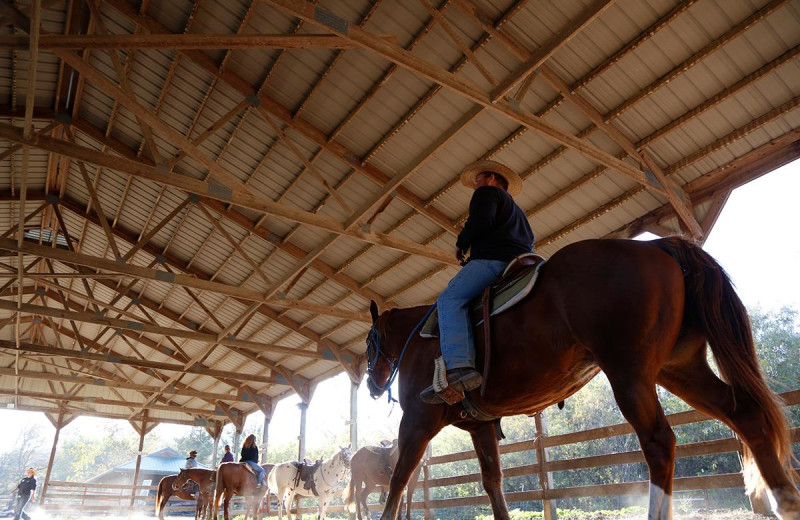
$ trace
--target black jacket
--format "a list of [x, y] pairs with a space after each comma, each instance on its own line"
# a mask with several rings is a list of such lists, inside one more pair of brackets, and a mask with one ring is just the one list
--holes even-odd
[[35, 491], [37, 484], [35, 477], [29, 477], [25, 476], [20, 482], [17, 487], [19, 496], [29, 496], [34, 489]]
[[470, 259], [483, 259], [509, 261], [516, 255], [533, 251], [534, 236], [524, 212], [504, 189], [492, 186], [482, 186], [474, 190], [469, 209], [469, 216], [462, 231], [459, 235], [456, 244], [458, 248], [465, 251], [471, 248]]
[[257, 447], [254, 446], [250, 448], [242, 447], [241, 452], [241, 457], [240, 462], [251, 461], [257, 463], [259, 462], [259, 452]]

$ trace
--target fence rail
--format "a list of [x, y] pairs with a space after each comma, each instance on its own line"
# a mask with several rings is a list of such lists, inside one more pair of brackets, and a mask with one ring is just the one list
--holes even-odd
[[[132, 512], [154, 513], [156, 486], [142, 486], [80, 483], [51, 481], [48, 486], [45, 508], [55, 516], [69, 516], [86, 513], [125, 515]], [[481, 474], [476, 473], [447, 477], [430, 478], [431, 468], [438, 465], [475, 459], [473, 450], [430, 457], [426, 460], [416, 488], [422, 490], [422, 500], [412, 501], [412, 510], [423, 510], [426, 520], [433, 518], [430, 510], [470, 506], [485, 506], [490, 503], [485, 493], [467, 497], [430, 499], [432, 489], [481, 482]], [[531, 490], [505, 493], [508, 504], [535, 501], [549, 502], [557, 499], [628, 495], [647, 495], [649, 488], [648, 481]], [[552, 472], [630, 464], [645, 462], [642, 452], [633, 451], [553, 461], [543, 460], [528, 464], [503, 469], [504, 478], [531, 476], [539, 478]], [[503, 444], [500, 448], [500, 454], [506, 454], [530, 451], [533, 458], [538, 453], [546, 453], [542, 449], [635, 433], [628, 423], [622, 423], [604, 427], [551, 436], [539, 433], [535, 439]], [[675, 478], [674, 485], [675, 492], [735, 488], [744, 489], [741, 473]], [[741, 442], [734, 437], [715, 440], [677, 445], [676, 457], [681, 458], [737, 452], [741, 451]], [[707, 416], [695, 410], [668, 415], [669, 424], [675, 426], [709, 420]], [[166, 512], [190, 512], [195, 509], [191, 502], [171, 500]], [[800, 405], [800, 389], [780, 394], [788, 406]], [[316, 501], [304, 499], [296, 512], [303, 514], [316, 514]], [[244, 503], [236, 499], [232, 505], [234, 515], [244, 513]], [[800, 428], [792, 428], [791, 433], [792, 443], [800, 442]], [[328, 513], [343, 513], [344, 506], [332, 505], [328, 507]]]
[[[628, 495], [647, 495], [649, 491], [649, 481], [638, 481], [621, 483], [531, 490], [505, 493], [506, 500], [509, 504], [534, 501], [548, 501], [557, 499]], [[561, 471], [640, 463], [644, 462], [643, 454], [638, 450], [634, 451], [561, 460], [537, 462], [503, 469], [504, 478], [541, 475]], [[575, 443], [608, 438], [635, 433], [627, 422], [608, 426], [553, 436], [539, 435], [534, 439], [500, 445], [500, 455], [527, 451], [539, 453], [536, 449], [558, 447]], [[430, 478], [430, 468], [438, 465], [475, 459], [473, 450], [429, 457], [424, 463], [425, 467], [417, 486], [422, 488], [422, 497], [429, 497], [433, 488], [482, 482], [480, 472], [448, 477]], [[736, 473], [693, 477], [675, 478], [674, 487], [675, 492], [736, 488], [744, 488], [742, 474]], [[737, 452], [741, 452], [741, 442], [735, 438], [720, 439], [679, 445], [676, 449], [676, 457], [681, 458]], [[489, 505], [489, 499], [484, 493], [474, 496], [413, 501], [411, 507], [416, 510], [424, 510], [426, 519], [432, 518], [430, 509]], [[699, 411], [686, 411], [667, 416], [670, 425], [676, 426], [713, 419]], [[788, 407], [800, 404], [800, 389], [780, 394]], [[793, 444], [800, 441], [800, 428], [793, 428], [790, 433]]]

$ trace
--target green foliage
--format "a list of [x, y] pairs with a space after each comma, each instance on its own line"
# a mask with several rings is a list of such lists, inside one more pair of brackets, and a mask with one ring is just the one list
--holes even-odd
[[82, 435], [68, 439], [59, 446], [52, 473], [52, 479], [77, 482], [81, 482], [128, 461], [136, 457], [138, 446], [138, 436], [131, 431], [124, 431], [120, 424], [108, 423], [101, 437]]
[[24, 475], [26, 469], [32, 467], [38, 470], [43, 470], [47, 466], [49, 451], [48, 440], [49, 434], [43, 427], [32, 425], [22, 430], [13, 446], [13, 450], [0, 454], [0, 486], [0, 492], [7, 494], [14, 488]]
[[[213, 461], [213, 456], [214, 442], [210, 435], [202, 427], [193, 427], [187, 435], [175, 439], [172, 447], [181, 454], [186, 454], [183, 456], [188, 456], [189, 451], [194, 450], [198, 452], [196, 459], [198, 462], [207, 466], [211, 466]], [[218, 454], [217, 461], [221, 458], [221, 454]], [[225, 445], [221, 443], [220, 448]]]

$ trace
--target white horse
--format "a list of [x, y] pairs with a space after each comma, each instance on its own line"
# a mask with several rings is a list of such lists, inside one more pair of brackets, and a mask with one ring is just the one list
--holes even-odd
[[[349, 445], [341, 448], [337, 454], [322, 463], [313, 476], [314, 485], [318, 493], [319, 520], [325, 520], [326, 509], [332, 498], [336, 493], [339, 482], [344, 480], [349, 469], [352, 455]], [[269, 490], [277, 496], [279, 520], [283, 518], [283, 509], [285, 507], [289, 520], [293, 520], [290, 509], [294, 496], [309, 497], [314, 496], [311, 490], [304, 489], [303, 482], [299, 481], [299, 469], [290, 462], [276, 464], [269, 474], [268, 481]]]

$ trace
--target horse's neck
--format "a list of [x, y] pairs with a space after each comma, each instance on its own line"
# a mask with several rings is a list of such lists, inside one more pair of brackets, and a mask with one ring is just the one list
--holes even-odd
[[325, 471], [328, 473], [337, 471], [337, 466], [340, 465], [339, 460], [341, 458], [338, 454], [321, 464], [320, 471]]
[[421, 321], [429, 309], [429, 306], [418, 306], [409, 308], [395, 309], [388, 311], [387, 320], [387, 328], [392, 338], [391, 348], [393, 355], [399, 355], [410, 335], [414, 333], [414, 329]]

